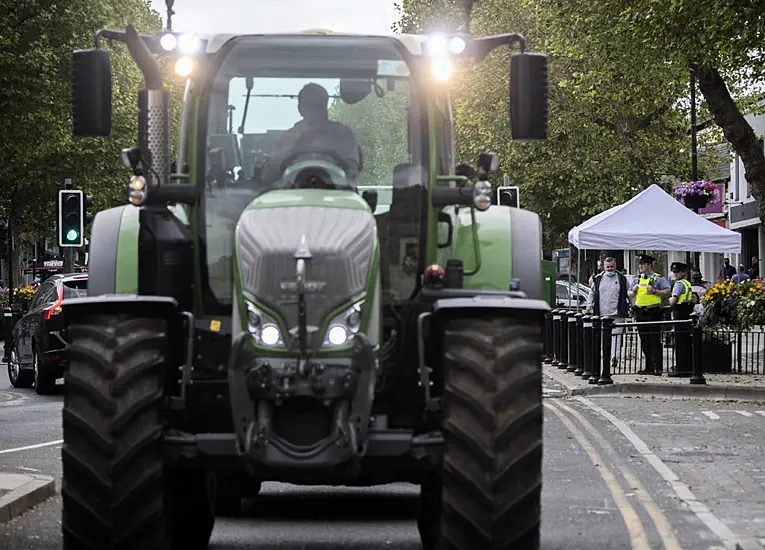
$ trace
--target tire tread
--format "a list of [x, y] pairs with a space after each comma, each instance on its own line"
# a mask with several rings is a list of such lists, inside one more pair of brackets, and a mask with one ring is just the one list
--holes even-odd
[[166, 323], [164, 319], [139, 318], [126, 314], [92, 316], [70, 326], [69, 367], [65, 375], [66, 388], [63, 417], [64, 444], [62, 448], [63, 478], [62, 486], [64, 547], [70, 550], [125, 550], [139, 547], [146, 550], [167, 549], [166, 524], [164, 516], [163, 457], [162, 431], [163, 427], [163, 369], [166, 358]]
[[542, 419], [541, 328], [511, 317], [487, 316], [447, 320], [445, 335], [445, 398], [444, 433], [446, 445], [443, 474], [443, 511], [441, 519], [442, 548], [452, 550], [482, 549], [489, 550], [523, 549], [532, 550], [539, 548], [542, 476]]

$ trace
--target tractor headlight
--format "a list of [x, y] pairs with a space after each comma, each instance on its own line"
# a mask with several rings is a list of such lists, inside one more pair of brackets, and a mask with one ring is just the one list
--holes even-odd
[[178, 38], [178, 48], [179, 52], [185, 55], [193, 55], [200, 52], [201, 46], [201, 41], [199, 37], [192, 33], [183, 33]]
[[283, 339], [278, 325], [274, 319], [260, 310], [250, 303], [247, 303], [247, 319], [248, 331], [255, 339], [258, 344], [269, 347], [284, 347]]
[[475, 183], [473, 190], [473, 200], [475, 208], [480, 211], [485, 211], [491, 206], [491, 199], [492, 185], [487, 181], [483, 180]]
[[160, 45], [163, 50], [167, 52], [171, 52], [176, 48], [178, 44], [178, 40], [175, 34], [171, 33], [166, 33], [161, 36], [159, 40]]
[[181, 57], [176, 61], [175, 68], [175, 73], [182, 77], [187, 77], [191, 75], [194, 70], [195, 66], [195, 62], [193, 58], [189, 57]]
[[332, 319], [328, 326], [322, 346], [324, 348], [331, 348], [343, 346], [349, 343], [360, 329], [362, 309], [365, 301], [361, 299], [341, 314]]

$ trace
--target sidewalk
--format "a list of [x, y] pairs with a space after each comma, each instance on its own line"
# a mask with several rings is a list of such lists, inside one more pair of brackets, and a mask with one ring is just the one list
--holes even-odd
[[570, 395], [605, 396], [619, 395], [626, 397], [648, 396], [683, 399], [693, 398], [765, 402], [765, 375], [723, 374], [705, 374], [706, 385], [691, 385], [688, 378], [676, 378], [627, 374], [612, 375], [613, 385], [593, 385], [581, 377], [549, 365], [543, 365], [543, 374], [566, 388]]
[[53, 478], [48, 476], [5, 473], [0, 473], [0, 524], [7, 522], [19, 516], [31, 508], [43, 502], [55, 494], [55, 483]]

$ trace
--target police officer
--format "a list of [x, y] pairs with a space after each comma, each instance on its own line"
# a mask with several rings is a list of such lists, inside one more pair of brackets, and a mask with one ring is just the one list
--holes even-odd
[[670, 286], [667, 280], [659, 274], [653, 272], [652, 265], [655, 260], [652, 256], [645, 254], [639, 256], [638, 263], [640, 275], [633, 278], [627, 295], [635, 300], [633, 310], [641, 343], [641, 347], [645, 360], [645, 367], [637, 374], [649, 374], [661, 376], [663, 369], [663, 351], [661, 341], [661, 325], [646, 324], [650, 322], [662, 321], [662, 298], [670, 295]]
[[[687, 279], [688, 273], [688, 265], [681, 262], [676, 262], [671, 265], [671, 270], [675, 275], [676, 281], [669, 301], [672, 311], [672, 320], [689, 320], [694, 306], [692, 300], [692, 283]], [[675, 340], [676, 362], [674, 371], [668, 373], [668, 376], [677, 377], [690, 377], [692, 373], [690, 328], [688, 324], [675, 326]]]

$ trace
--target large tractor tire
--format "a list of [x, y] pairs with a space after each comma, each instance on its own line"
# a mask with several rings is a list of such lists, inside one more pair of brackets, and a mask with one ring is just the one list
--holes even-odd
[[418, 525], [425, 550], [537, 550], [540, 543], [543, 423], [541, 357], [541, 328], [517, 319], [486, 314], [479, 317], [448, 320], [444, 329], [445, 389], [443, 429], [445, 439], [444, 462], [440, 478], [434, 474], [422, 483], [422, 510]]
[[70, 325], [69, 366], [65, 373], [65, 394], [63, 414], [63, 432], [62, 529], [65, 550], [172, 550], [184, 548], [199, 550], [207, 547], [214, 523], [214, 480], [206, 474], [168, 470], [163, 460], [163, 384], [168, 345], [166, 321], [122, 313], [111, 315], [94, 315]]

